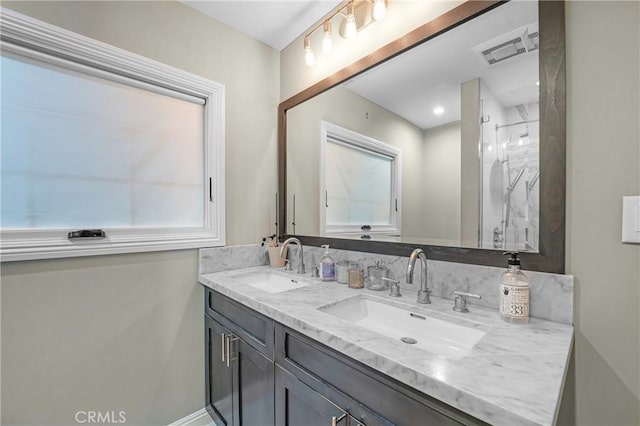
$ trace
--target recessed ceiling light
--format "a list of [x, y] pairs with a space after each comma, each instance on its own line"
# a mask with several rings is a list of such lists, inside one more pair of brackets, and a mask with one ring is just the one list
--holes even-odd
[[436, 115], [440, 115], [444, 113], [444, 109], [442, 107], [438, 106], [433, 111], [434, 114]]

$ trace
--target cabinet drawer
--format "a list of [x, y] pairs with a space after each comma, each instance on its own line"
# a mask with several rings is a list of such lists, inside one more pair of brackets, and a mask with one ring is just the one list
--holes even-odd
[[219, 293], [205, 287], [205, 310], [206, 314], [218, 321], [226, 327], [232, 332], [269, 359], [273, 361], [274, 337], [274, 321], [247, 307]]
[[[299, 333], [277, 323], [276, 328], [276, 362], [308, 385], [313, 387], [310, 376], [317, 378], [328, 384], [330, 388], [338, 390], [352, 398], [390, 422], [397, 425], [480, 425], [484, 423], [386, 376]], [[331, 389], [326, 389], [322, 392], [332, 392]]]

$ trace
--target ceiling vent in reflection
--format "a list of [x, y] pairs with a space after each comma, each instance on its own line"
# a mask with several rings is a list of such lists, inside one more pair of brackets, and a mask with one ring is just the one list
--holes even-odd
[[475, 46], [473, 49], [488, 65], [494, 65], [498, 63], [523, 54], [537, 50], [539, 46], [539, 37], [536, 23], [510, 32]]

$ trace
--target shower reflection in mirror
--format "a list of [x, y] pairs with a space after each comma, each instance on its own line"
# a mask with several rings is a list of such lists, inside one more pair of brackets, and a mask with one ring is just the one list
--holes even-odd
[[539, 223], [538, 219], [539, 195], [538, 183], [539, 177], [539, 106], [537, 99], [528, 103], [519, 103], [514, 106], [505, 108], [495, 101], [485, 87], [480, 84], [481, 92], [482, 123], [481, 128], [481, 171], [483, 186], [481, 193], [481, 247], [486, 248], [537, 251], [538, 245]]

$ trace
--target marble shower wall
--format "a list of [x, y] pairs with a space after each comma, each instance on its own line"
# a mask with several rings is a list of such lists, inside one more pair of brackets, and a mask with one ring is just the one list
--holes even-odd
[[[490, 248], [526, 250], [538, 250], [539, 228], [539, 130], [538, 126], [539, 112], [539, 103], [533, 103], [504, 109], [483, 84], [482, 89], [483, 115], [492, 119], [482, 125], [482, 176], [483, 182], [482, 201], [482, 248]], [[496, 228], [502, 233], [497, 236], [502, 241], [494, 242]], [[527, 123], [518, 111], [526, 111]], [[509, 205], [508, 221], [506, 212], [507, 204]], [[507, 196], [510, 191], [510, 202]], [[520, 179], [516, 179], [521, 171]], [[495, 128], [500, 125], [500, 129]]]
[[[453, 300], [455, 290], [473, 293], [481, 295], [482, 299], [470, 299], [468, 303], [471, 310], [474, 305], [495, 309], [499, 307], [498, 288], [504, 268], [428, 260], [427, 282], [433, 296]], [[573, 323], [573, 277], [569, 275], [554, 274], [524, 271], [530, 277], [531, 291], [530, 313], [532, 317], [568, 324]], [[200, 250], [200, 274], [269, 264], [266, 248], [259, 245], [245, 245]], [[363, 269], [377, 261], [383, 262], [389, 270], [388, 277], [399, 280], [403, 297], [415, 297], [420, 286], [421, 270], [417, 270], [414, 276], [414, 284], [406, 284], [406, 270], [408, 257], [395, 256], [334, 249], [330, 249], [331, 256], [335, 262], [346, 260], [359, 263]], [[324, 253], [323, 248], [304, 245], [303, 250], [307, 275], [311, 274], [313, 266], [317, 265]], [[289, 258], [295, 271], [298, 263], [298, 249], [294, 246], [289, 246]], [[326, 285], [342, 285], [334, 282]]]

